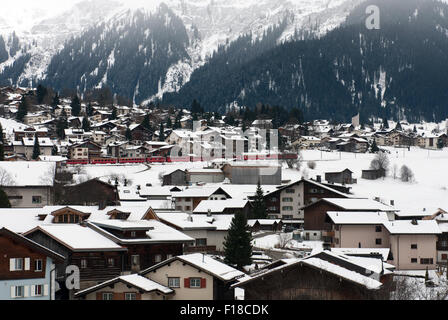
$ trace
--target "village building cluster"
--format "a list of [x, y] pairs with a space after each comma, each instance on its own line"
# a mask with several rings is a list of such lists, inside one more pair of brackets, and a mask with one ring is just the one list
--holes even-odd
[[[335, 124], [322, 120], [299, 124], [287, 124], [278, 128], [279, 145], [263, 134], [274, 129], [272, 119], [257, 119], [246, 128], [228, 124], [225, 116], [214, 115], [208, 119], [202, 119], [188, 110], [118, 106], [103, 106], [97, 102], [80, 103], [80, 110], [73, 114], [72, 99], [62, 97], [57, 105], [32, 105], [21, 123], [15, 118], [25, 97], [34, 98], [36, 90], [0, 88], [0, 118], [2, 126], [3, 159], [0, 163], [0, 186], [12, 207], [0, 209], [0, 300], [28, 299], [37, 300], [70, 299], [109, 300], [226, 300], [243, 299], [389, 299], [394, 289], [394, 274], [411, 271], [431, 272], [448, 263], [448, 213], [441, 208], [436, 211], [404, 212], [396, 208], [393, 201], [385, 203], [378, 199], [358, 198], [351, 193], [351, 186], [360, 179], [371, 180], [384, 176], [380, 169], [366, 168], [361, 177], [355, 177], [349, 168], [319, 176], [290, 180], [283, 173], [300, 160], [300, 150], [314, 149], [329, 152], [374, 153], [386, 146], [438, 149], [448, 146], [447, 132], [435, 129], [429, 132], [407, 122], [389, 122], [361, 125], [355, 116], [352, 124]], [[258, 236], [265, 234], [283, 235], [292, 233], [293, 239], [300, 243], [316, 242], [321, 248], [296, 248], [297, 255], [289, 258], [273, 258], [254, 245], [252, 264], [243, 269], [226, 262], [223, 254], [235, 216], [247, 216], [247, 226], [256, 243]], [[129, 165], [143, 164], [150, 170], [157, 165], [167, 167], [157, 179], [134, 185], [125, 177], [98, 177], [78, 181], [74, 178], [87, 166]], [[66, 288], [67, 270], [74, 266], [79, 270], [79, 286]], [[266, 216], [256, 216], [261, 203]], [[202, 162], [204, 167], [187, 165]]]

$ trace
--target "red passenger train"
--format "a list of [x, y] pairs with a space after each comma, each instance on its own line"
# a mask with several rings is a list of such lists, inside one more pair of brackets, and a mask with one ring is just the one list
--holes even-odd
[[[202, 157], [191, 156], [171, 157], [155, 156], [150, 157], [142, 158], [96, 158], [88, 160], [69, 160], [65, 161], [66, 165], [86, 165], [91, 164], [93, 165], [100, 164], [156, 164], [186, 162], [197, 162], [213, 160], [214, 159], [206, 159]], [[241, 161], [266, 160], [276, 160], [297, 159], [299, 155], [295, 154], [247, 154], [243, 156], [237, 156], [233, 159]]]

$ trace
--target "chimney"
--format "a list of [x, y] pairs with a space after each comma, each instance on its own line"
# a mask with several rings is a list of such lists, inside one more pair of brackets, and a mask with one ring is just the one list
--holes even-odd
[[390, 200], [390, 204], [391, 206], [395, 206], [395, 201], [394, 200]]
[[191, 213], [189, 213], [188, 216], [187, 220], [190, 222], [193, 222], [193, 217]]
[[322, 177], [319, 175], [316, 176], [316, 181], [319, 183], [323, 182], [322, 181]]
[[411, 225], [418, 225], [418, 221], [415, 219], [413, 219], [411, 223], [413, 224]]
[[210, 217], [212, 216], [211, 209], [208, 209], [208, 211], [207, 216]]

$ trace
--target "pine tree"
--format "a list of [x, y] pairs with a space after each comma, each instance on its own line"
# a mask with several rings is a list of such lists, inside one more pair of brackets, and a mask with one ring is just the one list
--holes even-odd
[[27, 115], [28, 111], [28, 102], [25, 96], [23, 96], [20, 103], [16, 117], [18, 121], [23, 122], [25, 116]]
[[48, 92], [47, 88], [46, 88], [40, 84], [39, 84], [36, 91], [37, 99], [38, 103], [41, 104], [44, 100]]
[[111, 118], [111, 120], [116, 120], [117, 118], [117, 110], [114, 106], [112, 109]]
[[89, 117], [93, 116], [93, 112], [94, 112], [93, 108], [90, 102], [89, 103], [86, 108], [86, 112], [88, 117]]
[[11, 208], [11, 205], [7, 195], [4, 191], [4, 190], [0, 188], [0, 208]]
[[163, 123], [161, 123], [160, 126], [159, 137], [159, 141], [163, 142], [164, 140], [165, 142], [165, 135]]
[[4, 152], [4, 146], [3, 142], [0, 142], [0, 161], [4, 161], [5, 157]]
[[168, 129], [169, 128], [172, 128], [173, 124], [172, 123], [171, 117], [169, 116], [168, 116], [166, 125]]
[[143, 127], [149, 130], [151, 130], [150, 118], [149, 114], [146, 114], [141, 124]]
[[81, 103], [79, 97], [76, 95], [75, 95], [72, 100], [71, 105], [72, 111], [72, 115], [76, 117], [79, 116], [79, 115], [81, 111]]
[[55, 144], [52, 148], [52, 156], [57, 156], [58, 154], [58, 149], [56, 145]]
[[60, 106], [60, 99], [58, 93], [56, 93], [53, 99], [52, 103], [53, 111], [59, 104]]
[[33, 160], [37, 160], [41, 153], [40, 150], [40, 146], [38, 137], [36, 135], [33, 149], [33, 153], [32, 158]]
[[240, 271], [244, 266], [252, 264], [251, 255], [252, 257], [252, 247], [251, 243], [252, 239], [251, 234], [249, 227], [247, 223], [247, 218], [244, 213], [237, 213], [234, 217], [224, 243], [225, 263], [236, 266]]
[[82, 123], [82, 129], [86, 132], [90, 132], [91, 130], [90, 122], [88, 118], [86, 117], [84, 117]]
[[56, 132], [57, 136], [61, 139], [65, 139], [65, 128], [66, 130], [69, 126], [67, 120], [67, 115], [64, 109], [61, 113], [61, 114], [57, 121], [56, 126]]
[[253, 214], [252, 214], [254, 219], [265, 219], [267, 218], [267, 214], [266, 205], [264, 199], [264, 193], [261, 187], [260, 181], [259, 180], [256, 191], [255, 199], [253, 203], [253, 208], [252, 210]]
[[377, 153], [379, 150], [378, 145], [377, 147], [376, 139], [374, 139], [371, 146], [371, 153]]
[[126, 131], [125, 136], [128, 141], [132, 141], [133, 140], [132, 133], [129, 127], [127, 127]]

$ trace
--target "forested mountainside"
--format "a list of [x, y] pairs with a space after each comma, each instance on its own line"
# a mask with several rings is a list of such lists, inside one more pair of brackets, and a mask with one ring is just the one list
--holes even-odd
[[82, 92], [86, 90], [107, 85], [114, 93], [132, 98], [138, 103], [149, 96], [157, 93], [170, 66], [180, 60], [187, 57], [186, 48], [189, 43], [189, 39], [184, 24], [168, 7], [162, 4], [156, 12], [148, 14], [141, 11], [128, 12], [118, 19], [114, 20], [111, 24], [103, 23], [85, 32], [82, 36], [74, 38], [67, 42], [62, 51], [53, 57], [48, 68], [48, 72], [44, 83], [59, 90], [66, 88], [76, 88]]
[[[176, 94], [166, 95], [163, 101], [167, 103], [184, 105], [197, 98], [204, 107], [213, 110], [222, 110], [233, 104], [252, 107], [259, 103], [302, 108], [306, 118], [327, 118], [337, 120], [347, 120], [359, 111], [364, 121], [371, 117], [387, 117], [412, 120], [439, 120], [447, 118], [448, 83], [445, 79], [448, 69], [448, 5], [432, 0], [370, 0], [362, 4], [349, 15], [345, 24], [318, 39], [307, 39], [285, 43], [259, 55], [249, 55], [250, 59], [234, 59], [235, 51], [241, 53], [255, 51], [257, 44], [241, 40], [217, 53], [211, 61], [192, 75], [191, 81]], [[370, 4], [376, 4], [381, 10], [381, 30], [368, 30], [365, 25], [366, 18], [365, 9]]]

